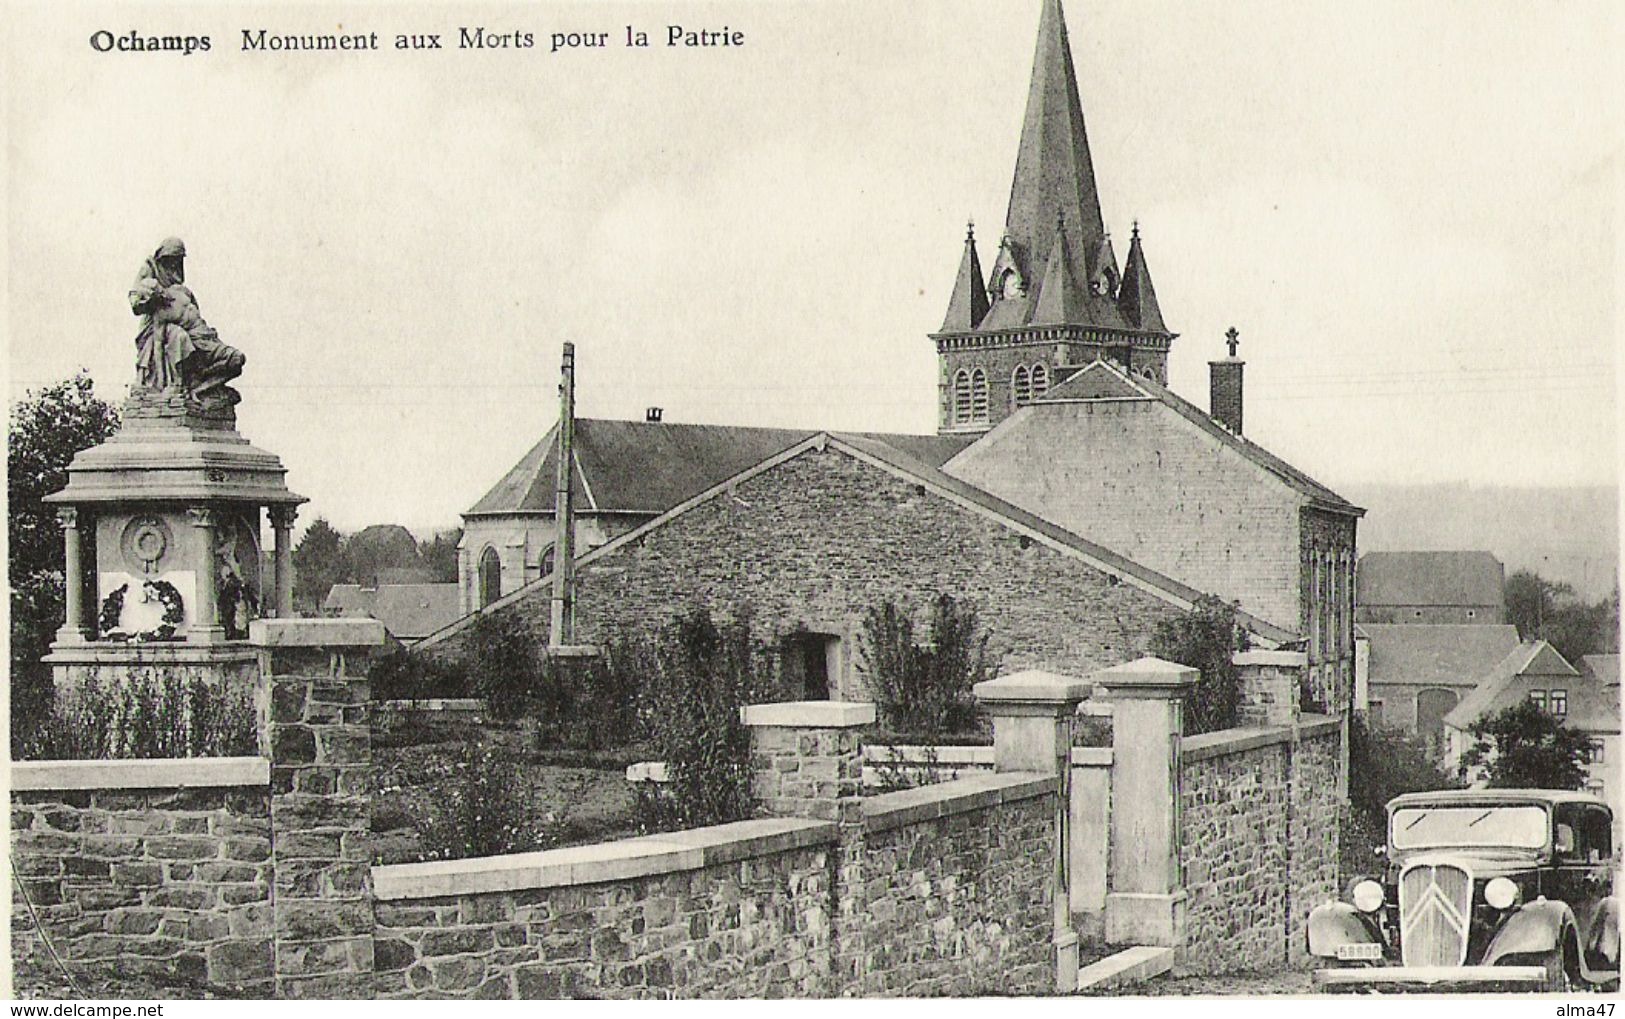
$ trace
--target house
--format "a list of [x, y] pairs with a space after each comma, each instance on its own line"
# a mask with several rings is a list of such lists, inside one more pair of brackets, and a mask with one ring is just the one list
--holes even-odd
[[1457, 766], [1473, 740], [1467, 729], [1477, 721], [1527, 699], [1534, 702], [1569, 727], [1590, 735], [1594, 742], [1586, 786], [1620, 809], [1620, 781], [1617, 773], [1620, 749], [1620, 711], [1617, 655], [1588, 656], [1596, 661], [1582, 661], [1583, 670], [1577, 670], [1546, 641], [1531, 641], [1520, 645], [1492, 670], [1468, 696], [1444, 717], [1447, 764]]
[[[1301, 646], [1310, 656], [1308, 696], [1327, 710], [1345, 711], [1352, 687], [1356, 506], [1242, 435], [1243, 364], [1232, 332], [1228, 356], [1211, 363], [1207, 410], [1168, 389], [1167, 356], [1175, 337], [1164, 322], [1138, 225], [1121, 270], [1104, 225], [1060, 0], [1044, 0], [1032, 76], [999, 253], [985, 279], [973, 233], [965, 238], [942, 329], [930, 335], [939, 363], [937, 435], [868, 435], [643, 422], [578, 420], [570, 472], [580, 575], [575, 607], [579, 639], [592, 640], [633, 620], [661, 620], [696, 598], [717, 606], [749, 599], [766, 625], [800, 628], [823, 648], [829, 690], [855, 690], [850, 657], [855, 621], [881, 595], [919, 601], [941, 591], [976, 603], [1008, 653], [1007, 662], [1077, 671], [1116, 664], [1142, 651], [1154, 622], [1208, 594], [1236, 604], [1261, 644]], [[549, 434], [467, 513], [459, 557], [464, 611], [519, 611], [545, 637], [559, 443]], [[777, 526], [757, 514], [764, 504], [807, 527]], [[461, 622], [424, 643], [433, 648], [455, 641]], [[700, 547], [677, 548], [679, 535]]]
[[342, 617], [367, 617], [379, 620], [391, 636], [403, 643], [418, 641], [461, 617], [457, 585], [448, 583], [416, 583], [380, 584], [372, 588], [354, 584], [336, 584], [331, 588], [322, 605], [323, 615]]
[[1360, 557], [1356, 579], [1356, 621], [1383, 624], [1505, 624], [1505, 566], [1488, 551], [1372, 551]]
[[1357, 686], [1365, 689], [1364, 709], [1371, 725], [1415, 733], [1435, 741], [1443, 739], [1443, 718], [1521, 644], [1516, 629], [1509, 625], [1464, 625], [1442, 624], [1427, 626], [1362, 623], [1359, 627], [1369, 653]]

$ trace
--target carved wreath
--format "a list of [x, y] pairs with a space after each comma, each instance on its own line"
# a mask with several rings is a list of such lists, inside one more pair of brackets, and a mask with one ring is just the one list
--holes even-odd
[[175, 586], [164, 580], [143, 581], [143, 591], [151, 597], [156, 597], [164, 608], [160, 624], [153, 629], [126, 634], [119, 630], [128, 584], [121, 585], [104, 599], [99, 609], [98, 620], [99, 630], [104, 638], [137, 642], [168, 641], [175, 639], [177, 628], [185, 619], [183, 598]]

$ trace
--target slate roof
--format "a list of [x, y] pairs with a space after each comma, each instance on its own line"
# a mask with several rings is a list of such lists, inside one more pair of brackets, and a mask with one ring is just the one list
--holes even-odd
[[461, 615], [459, 585], [454, 583], [380, 585], [374, 589], [352, 584], [333, 585], [323, 603], [323, 611], [343, 617], [370, 617], [381, 621], [388, 632], [403, 641], [419, 639], [457, 620]]
[[1407, 684], [1471, 689], [1521, 645], [1515, 628], [1510, 625], [1394, 625], [1365, 623], [1359, 626], [1370, 643], [1369, 681], [1373, 688], [1386, 684]]
[[[664, 525], [725, 490], [727, 486], [766, 471], [820, 439], [851, 455], [873, 459], [885, 468], [922, 484], [1012, 527], [1034, 533], [1074, 553], [1109, 573], [1132, 579], [1140, 587], [1172, 602], [1191, 604], [1204, 593], [1121, 556], [944, 472], [930, 460], [946, 461], [947, 437], [905, 437], [859, 433], [813, 432], [801, 440], [728, 477], [723, 478], [658, 517], [580, 557], [577, 562], [584, 565], [611, 554], [624, 545], [640, 539], [648, 531]], [[1298, 639], [1298, 635], [1246, 613], [1237, 613], [1240, 624], [1268, 640], [1282, 642]], [[550, 589], [550, 573], [491, 603], [482, 612], [496, 611], [536, 591]], [[421, 646], [429, 646], [456, 634], [481, 613], [474, 613], [432, 634]]]
[[1555, 681], [1563, 683], [1566, 689], [1573, 690], [1580, 675], [1547, 641], [1525, 642], [1511, 652], [1487, 674], [1474, 690], [1443, 717], [1444, 724], [1462, 731], [1485, 714], [1503, 709], [1526, 697], [1530, 689], [1545, 689]]
[[[574, 495], [578, 512], [617, 512], [651, 515], [661, 513], [817, 433], [811, 429], [789, 429], [588, 419], [576, 420]], [[553, 513], [557, 466], [554, 428], [464, 516]], [[927, 463], [942, 464], [974, 440], [974, 436], [903, 435], [874, 433], [866, 436], [883, 441]]]
[[1035, 412], [1046, 403], [1139, 398], [1158, 401], [1265, 470], [1275, 475], [1318, 507], [1340, 513], [1362, 516], [1365, 512], [1306, 474], [1262, 447], [1231, 431], [1198, 407], [1154, 380], [1140, 376], [1131, 377], [1108, 361], [1095, 361], [1050, 391], [1046, 396], [1028, 405]]
[[1614, 653], [1586, 655], [1582, 659], [1579, 667], [1581, 672], [1595, 678], [1602, 685], [1620, 685], [1620, 654]]
[[1356, 604], [1363, 606], [1504, 606], [1504, 565], [1488, 551], [1372, 551], [1359, 558], [1356, 576]]

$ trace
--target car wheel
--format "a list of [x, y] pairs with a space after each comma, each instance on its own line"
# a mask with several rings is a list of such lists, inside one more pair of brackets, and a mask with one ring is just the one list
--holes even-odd
[[1538, 956], [1534, 964], [1544, 968], [1546, 974], [1539, 990], [1545, 993], [1565, 993], [1573, 989], [1568, 967], [1566, 963], [1566, 954], [1560, 945]]

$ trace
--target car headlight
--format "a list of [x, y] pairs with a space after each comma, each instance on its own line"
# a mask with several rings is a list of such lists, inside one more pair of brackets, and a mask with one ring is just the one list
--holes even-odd
[[1369, 913], [1375, 912], [1383, 906], [1385, 895], [1382, 885], [1372, 879], [1365, 879], [1356, 883], [1351, 890], [1351, 899], [1355, 907], [1362, 912]]
[[1507, 909], [1516, 904], [1520, 895], [1518, 887], [1514, 882], [1504, 877], [1497, 877], [1485, 884], [1484, 897], [1487, 904], [1496, 909]]

